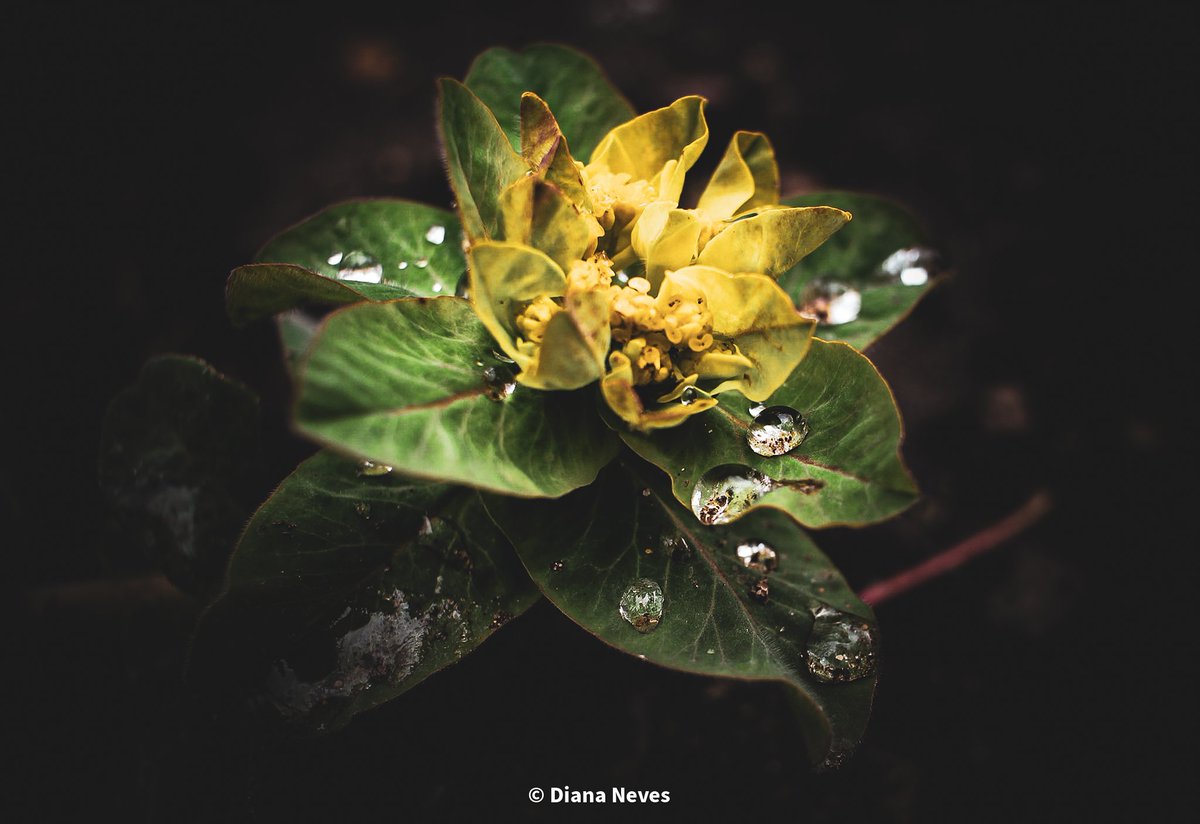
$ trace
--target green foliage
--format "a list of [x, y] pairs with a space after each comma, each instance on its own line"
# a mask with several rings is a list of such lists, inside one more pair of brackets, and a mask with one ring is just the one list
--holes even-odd
[[[861, 350], [868, 347], [908, 314], [919, 300], [934, 284], [939, 273], [936, 253], [928, 247], [927, 235], [912, 215], [899, 205], [880, 197], [846, 192], [826, 192], [785, 198], [783, 204], [793, 206], [832, 205], [852, 213], [853, 220], [779, 278], [779, 282], [799, 305], [804, 299], [805, 288], [814, 278], [823, 278], [855, 287], [862, 295], [862, 305], [857, 319], [841, 325], [819, 328], [816, 334], [827, 339], [844, 341]], [[895, 255], [905, 250], [924, 251], [930, 260], [921, 262], [926, 266], [928, 279], [909, 286], [900, 281]], [[893, 261], [892, 272], [884, 268], [890, 257]]]
[[[659, 476], [613, 467], [593, 486], [555, 501], [526, 501], [490, 496], [485, 501], [544, 595], [573, 620], [610, 646], [661, 665], [700, 674], [780, 681], [797, 692], [805, 726], [814, 732], [806, 743], [815, 763], [838, 757], [854, 746], [865, 728], [875, 685], [874, 674], [846, 683], [827, 683], [810, 674], [806, 656], [816, 611], [825, 605], [873, 624], [870, 608], [857, 599], [831, 562], [790, 519], [778, 512], [756, 512], [727, 527], [704, 527], [674, 500]], [[646, 580], [660, 588], [664, 604], [656, 624], [638, 629], [618, 611], [628, 588]], [[738, 557], [738, 547], [757, 548], [762, 544], [773, 553], [770, 568], [754, 569]]]
[[356, 462], [322, 451], [300, 465], [255, 514], [243, 532], [230, 564], [226, 588], [206, 614], [193, 648], [192, 680], [238, 703], [248, 698], [294, 723], [318, 730], [340, 727], [358, 713], [396, 697], [477, 647], [504, 623], [526, 610], [538, 596], [504, 538], [491, 525], [474, 490], [402, 477], [398, 474], [362, 475]]
[[172, 355], [153, 358], [143, 368], [137, 382], [112, 399], [105, 419], [100, 443], [99, 482], [119, 512], [124, 531], [154, 559], [176, 584], [192, 592], [211, 592], [219, 585], [225, 562], [257, 490], [259, 421], [258, 400], [254, 394], [197, 358]]

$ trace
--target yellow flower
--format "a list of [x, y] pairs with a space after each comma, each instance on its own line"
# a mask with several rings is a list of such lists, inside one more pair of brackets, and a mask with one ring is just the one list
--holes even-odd
[[469, 250], [470, 294], [478, 316], [520, 370], [517, 380], [539, 390], [572, 390], [599, 381], [601, 394], [616, 416], [640, 431], [672, 426], [716, 404], [715, 394], [736, 389], [750, 400], [763, 401], [785, 381], [807, 351], [814, 323], [798, 314], [790, 298], [774, 280], [851, 217], [827, 206], [798, 209], [778, 207], [778, 173], [770, 143], [759, 133], [737, 132], [695, 209], [678, 208], [684, 176], [708, 140], [701, 97], [689, 97], [620, 125], [600, 141], [587, 164], [575, 161], [552, 113], [541, 98], [527, 92], [521, 104], [521, 155], [531, 171], [508, 185], [500, 199], [496, 236], [474, 243]]

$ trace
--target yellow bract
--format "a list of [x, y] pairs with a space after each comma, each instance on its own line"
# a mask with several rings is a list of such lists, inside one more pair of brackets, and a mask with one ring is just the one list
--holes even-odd
[[848, 213], [827, 207], [781, 208], [774, 152], [766, 136], [748, 131], [735, 134], [695, 209], [681, 209], [678, 202], [685, 175], [708, 141], [702, 97], [687, 97], [618, 126], [601, 140], [586, 165], [575, 160], [554, 116], [541, 98], [526, 92], [521, 101], [521, 155], [530, 172], [508, 184], [501, 197], [495, 239], [476, 242], [469, 251], [470, 297], [481, 320], [520, 369], [519, 382], [541, 390], [570, 390], [598, 381], [607, 405], [630, 426], [642, 430], [673, 426], [717, 403], [713, 395], [735, 388], [750, 400], [763, 401], [782, 384], [807, 352], [814, 324], [798, 314], [789, 296], [773, 281], [849, 219]]

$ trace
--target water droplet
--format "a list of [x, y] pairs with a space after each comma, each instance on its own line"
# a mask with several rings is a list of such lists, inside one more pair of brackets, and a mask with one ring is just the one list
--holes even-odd
[[455, 294], [457, 297], [469, 299], [470, 295], [469, 284], [469, 276], [468, 272], [464, 271], [456, 283]]
[[443, 285], [440, 281], [438, 282], [434, 282], [431, 286], [431, 290], [435, 293], [439, 293], [443, 290]]
[[682, 535], [671, 533], [664, 533], [660, 538], [659, 542], [661, 549], [673, 559], [678, 559], [687, 560], [690, 556], [692, 551], [690, 546]]
[[407, 269], [409, 265], [408, 261], [401, 260], [403, 261], [398, 262], [397, 267], [398, 269], [403, 270]]
[[862, 306], [862, 295], [857, 289], [839, 282], [823, 278], [818, 278], [809, 282], [805, 287], [798, 307], [801, 315], [814, 319], [821, 325], [828, 326], [842, 325], [857, 320]]
[[892, 254], [881, 264], [879, 274], [884, 279], [907, 286], [920, 286], [926, 284], [932, 275], [941, 269], [940, 255], [934, 250], [926, 247], [915, 246], [898, 250]]
[[359, 463], [357, 470], [358, 475], [366, 477], [377, 477], [390, 474], [393, 470], [392, 466], [368, 460], [364, 460]]
[[798, 411], [788, 406], [773, 406], [761, 410], [755, 415], [747, 430], [747, 442], [751, 449], [758, 455], [769, 457], [783, 455], [799, 446], [809, 434], [809, 424]]
[[426, 268], [429, 264], [429, 259], [426, 257], [419, 257], [413, 264], [418, 268]]
[[751, 468], [734, 464], [715, 467], [705, 473], [696, 484], [692, 498], [692, 506], [695, 516], [705, 525], [725, 524], [733, 520], [747, 510], [762, 496], [778, 486], [775, 481]]
[[561, 571], [565, 566], [565, 562], [562, 560], [555, 560], [550, 566], [551, 571], [556, 572]]
[[329, 258], [330, 264], [338, 266], [337, 279], [345, 281], [372, 283], [380, 283], [383, 278], [383, 267], [377, 260], [366, 253], [361, 251], [350, 251], [341, 255], [337, 264], [333, 263], [333, 257]]
[[693, 386], [686, 386], [683, 390], [679, 398], [679, 402], [684, 405], [690, 405], [695, 402], [700, 395], [700, 391]]
[[425, 239], [432, 244], [439, 245], [444, 242], [446, 231], [445, 227], [441, 225], [432, 225], [425, 234]]
[[641, 492], [643, 497], [649, 497], [652, 493], [651, 489], [647, 488], [643, 488]]
[[343, 256], [343, 252], [336, 252], [330, 256], [327, 260], [329, 265], [336, 266], [340, 264], [342, 260]]
[[514, 393], [517, 387], [516, 381], [511, 369], [504, 366], [496, 366], [483, 369], [483, 380], [486, 387], [486, 393], [488, 398], [494, 401], [504, 401]]
[[711, 655], [715, 654], [715, 649], [711, 648], [706, 649], [706, 654]]
[[763, 576], [750, 584], [749, 591], [750, 596], [755, 600], [761, 603], [765, 603], [769, 598], [769, 579]]
[[623, 269], [615, 273], [615, 278], [617, 282], [623, 285], [628, 284], [630, 277]]
[[774, 572], [778, 566], [778, 556], [773, 547], [761, 542], [748, 542], [737, 546], [736, 555], [743, 565], [756, 571], [767, 573]]
[[364, 502], [360, 501], [359, 502], [355, 502], [354, 507], [357, 514], [364, 519], [370, 519], [371, 513], [370, 505]]
[[642, 578], [629, 585], [620, 598], [618, 608], [620, 615], [638, 631], [642, 633], [647, 633], [655, 629], [660, 623], [664, 608], [664, 599], [660, 585], [653, 580]]
[[842, 682], [855, 680], [868, 676], [874, 672], [877, 646], [871, 625], [864, 619], [838, 611], [826, 605], [822, 605], [812, 610], [815, 619], [806, 649], [806, 659], [810, 672], [820, 680]]

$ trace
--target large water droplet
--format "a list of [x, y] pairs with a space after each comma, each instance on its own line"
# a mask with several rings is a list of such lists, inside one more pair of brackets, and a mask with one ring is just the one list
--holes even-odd
[[848, 323], [857, 319], [862, 308], [862, 295], [857, 289], [842, 283], [824, 278], [818, 278], [809, 282], [802, 293], [798, 308], [802, 316], [814, 319], [820, 324], [826, 326], [834, 326]]
[[[329, 258], [330, 264], [338, 266], [337, 279], [345, 281], [372, 283], [381, 283], [383, 274], [383, 267], [376, 259], [364, 252], [355, 250], [346, 252], [339, 257], [336, 255]], [[334, 258], [338, 258], [338, 262], [334, 264]]]
[[483, 370], [483, 379], [486, 389], [486, 396], [493, 401], [502, 401], [507, 399], [515, 392], [517, 385], [512, 370], [505, 366], [489, 366]]
[[637, 630], [642, 633], [647, 633], [655, 629], [661, 621], [664, 609], [664, 600], [662, 590], [658, 583], [649, 579], [643, 578], [637, 580], [626, 588], [619, 601], [618, 608], [620, 615]]
[[358, 464], [357, 474], [366, 477], [377, 477], [390, 474], [393, 470], [392, 466], [368, 460], [363, 460]]
[[426, 268], [429, 264], [429, 259], [426, 257], [419, 257], [413, 264], [418, 268]]
[[940, 256], [935, 250], [925, 247], [916, 246], [898, 250], [890, 255], [881, 265], [879, 274], [882, 278], [908, 286], [923, 286], [941, 267]]
[[702, 524], [711, 525], [728, 523], [750, 508], [760, 497], [775, 488], [777, 484], [772, 479], [753, 469], [741, 465], [731, 464], [712, 468], [700, 478], [693, 491], [692, 502], [693, 512]]
[[700, 391], [693, 386], [688, 386], [683, 389], [678, 401], [683, 405], [690, 405], [696, 401], [701, 395]]
[[809, 434], [809, 426], [804, 417], [796, 410], [787, 406], [774, 406], [759, 410], [747, 430], [747, 443], [756, 454], [768, 457], [782, 455], [798, 447]]
[[432, 244], [439, 245], [443, 243], [446, 235], [446, 228], [441, 225], [432, 225], [427, 231], [425, 235], [425, 239]]
[[778, 556], [774, 548], [762, 542], [748, 542], [737, 546], [736, 555], [743, 565], [753, 570], [768, 573], [775, 571], [778, 567]]
[[864, 619], [841, 612], [826, 605], [822, 605], [812, 610], [815, 619], [806, 649], [806, 660], [810, 672], [820, 680], [842, 682], [855, 680], [868, 676], [874, 672], [877, 646], [871, 625]]

